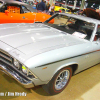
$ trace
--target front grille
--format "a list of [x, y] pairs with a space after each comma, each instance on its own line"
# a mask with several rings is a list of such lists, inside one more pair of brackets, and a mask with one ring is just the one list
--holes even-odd
[[[5, 65], [3, 66], [7, 66], [8, 71], [10, 67], [11, 70], [13, 70], [17, 73], [18, 73], [23, 76], [29, 78], [35, 78], [34, 75], [28, 75], [28, 76], [22, 72], [22, 68], [18, 69], [18, 68], [14, 66], [13, 61], [13, 59], [10, 55], [10, 54], [0, 49], [0, 64]], [[21, 63], [20, 65], [22, 66]]]
[[12, 66], [12, 57], [6, 52], [2, 50], [0, 50], [0, 57], [1, 61], [11, 66]]

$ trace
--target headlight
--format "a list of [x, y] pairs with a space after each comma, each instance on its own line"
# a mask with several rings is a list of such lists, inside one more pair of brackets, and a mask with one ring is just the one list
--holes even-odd
[[26, 67], [23, 65], [22, 66], [22, 72], [28, 76], [28, 77], [33, 78], [34, 78], [34, 76], [30, 70]]
[[35, 78], [35, 77], [29, 69], [18, 61], [17, 59], [13, 59], [13, 63], [16, 68], [20, 70], [19, 71], [23, 72], [23, 74], [27, 75], [27, 77], [31, 78]]
[[25, 75], [26, 74], [28, 73], [28, 69], [24, 66], [22, 66], [22, 71]]
[[13, 61], [15, 68], [16, 66], [19, 70], [20, 67], [20, 65], [18, 61], [19, 60], [14, 59], [14, 63]]

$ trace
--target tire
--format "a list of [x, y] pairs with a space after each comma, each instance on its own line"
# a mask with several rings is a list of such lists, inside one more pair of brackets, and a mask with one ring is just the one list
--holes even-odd
[[54, 95], [59, 93], [63, 91], [68, 84], [71, 78], [72, 74], [72, 69], [69, 65], [68, 67], [66, 67], [58, 71], [54, 76], [49, 83], [43, 86], [43, 87], [49, 94]]

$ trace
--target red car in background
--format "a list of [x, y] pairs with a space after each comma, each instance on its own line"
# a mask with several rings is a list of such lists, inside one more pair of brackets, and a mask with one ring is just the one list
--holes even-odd
[[50, 15], [49, 15], [45, 13], [40, 13], [42, 12], [37, 13], [36, 9], [35, 9], [31, 6], [25, 3], [11, 0], [0, 0], [0, 23], [33, 23], [38, 21], [39, 22], [43, 22], [50, 17], [52, 16]]

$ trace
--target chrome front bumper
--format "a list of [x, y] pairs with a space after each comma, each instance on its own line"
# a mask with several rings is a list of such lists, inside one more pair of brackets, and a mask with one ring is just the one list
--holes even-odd
[[6, 65], [3, 65], [1, 62], [0, 64], [0, 71], [4, 72], [5, 74], [9, 75], [19, 82], [21, 84], [26, 88], [30, 88], [34, 87], [34, 85], [32, 81], [27, 78], [23, 76], [19, 73], [16, 72], [16, 70], [11, 69], [10, 66]]

